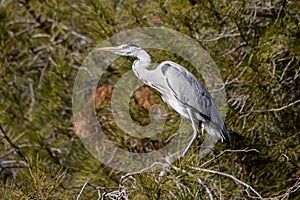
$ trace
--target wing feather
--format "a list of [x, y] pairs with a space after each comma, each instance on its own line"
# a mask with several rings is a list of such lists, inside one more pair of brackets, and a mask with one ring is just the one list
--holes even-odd
[[180, 102], [187, 107], [195, 111], [207, 120], [210, 120], [212, 103], [211, 97], [205, 88], [198, 80], [196, 77], [184, 68], [177, 64], [170, 61], [165, 61], [161, 66], [161, 70], [163, 74], [169, 88]]
[[[223, 120], [218, 111], [210, 95], [206, 89], [199, 81], [195, 76], [186, 69], [176, 63], [169, 61], [164, 61], [155, 69], [160, 71], [160, 77], [152, 77], [152, 78], [156, 84], [161, 83], [162, 85], [159, 90], [164, 100], [176, 110], [180, 114], [184, 117], [188, 119], [185, 109], [191, 109], [193, 114], [194, 119], [200, 122], [204, 123], [209, 134], [216, 137], [221, 139], [223, 141], [230, 141], [230, 138]], [[176, 98], [175, 102], [173, 98]], [[179, 106], [178, 101], [180, 104]]]

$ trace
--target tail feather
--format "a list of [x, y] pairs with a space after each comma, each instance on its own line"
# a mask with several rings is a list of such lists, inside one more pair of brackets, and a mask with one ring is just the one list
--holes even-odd
[[223, 142], [228, 142], [226, 143], [230, 142], [230, 138], [229, 134], [225, 125], [224, 124], [223, 129], [220, 129], [219, 127], [212, 123], [207, 123], [209, 124], [206, 124], [205, 128], [204, 128], [210, 136], [211, 136], [217, 139], [222, 141]]
[[229, 143], [231, 141], [230, 136], [227, 130], [226, 125], [224, 125], [222, 132], [222, 136], [224, 140], [221, 141], [224, 142]]

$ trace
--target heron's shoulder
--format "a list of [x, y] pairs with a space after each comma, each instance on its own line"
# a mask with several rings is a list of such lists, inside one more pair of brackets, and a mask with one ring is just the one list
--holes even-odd
[[184, 68], [184, 67], [172, 61], [162, 61], [164, 62], [160, 63], [160, 66], [168, 67], [175, 68]]
[[174, 70], [178, 72], [186, 72], [187, 70], [182, 66], [174, 62], [170, 61], [163, 61], [165, 62], [160, 63], [158, 67], [159, 67], [162, 73], [164, 74], [168, 73], [166, 72], [170, 70], [174, 71]]

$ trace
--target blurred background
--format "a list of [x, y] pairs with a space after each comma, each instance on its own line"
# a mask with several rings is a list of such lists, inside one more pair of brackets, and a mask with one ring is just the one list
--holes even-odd
[[[44, 1], [24, 0], [1, 0], [0, 5], [0, 154], [0, 199], [74, 199], [80, 194], [80, 199], [96, 199], [100, 196], [96, 191], [106, 192], [123, 190], [130, 199], [246, 199], [258, 197], [281, 199], [300, 199], [300, 73], [300, 2], [296, 0], [253, 0], [237, 1], [217, 0], [213, 1], [191, 0], [146, 1], [138, 0], [81, 0], [77, 1], [55, 0]], [[108, 168], [95, 159], [84, 147], [79, 138], [81, 130], [73, 126], [72, 115], [72, 91], [76, 76], [81, 64], [90, 51], [103, 41], [122, 31], [142, 27], [166, 27], [187, 35], [201, 44], [209, 53], [216, 63], [224, 81], [228, 104], [225, 121], [232, 139], [230, 144], [218, 143], [209, 156], [200, 159], [196, 143], [183, 160], [174, 162], [172, 167], [161, 177], [158, 172], [147, 172], [131, 176], [130, 182], [120, 182], [120, 177], [125, 174]], [[147, 152], [164, 146], [163, 140], [173, 134], [180, 119], [178, 115], [166, 107], [168, 114], [168, 128], [163, 132], [164, 137], [161, 141], [141, 140], [124, 135], [114, 122], [110, 108], [110, 103], [113, 86], [121, 75], [131, 69], [133, 59], [118, 58], [102, 78], [95, 95], [97, 115], [104, 132], [119, 146], [132, 152]], [[159, 95], [148, 87], [142, 87], [131, 97], [130, 108], [132, 117], [139, 125], [148, 125], [150, 106], [161, 102]], [[189, 65], [181, 58], [166, 52], [151, 50], [150, 53], [156, 63], [166, 60], [171, 60], [183, 65]], [[87, 182], [92, 183], [80, 193], [82, 186]]]

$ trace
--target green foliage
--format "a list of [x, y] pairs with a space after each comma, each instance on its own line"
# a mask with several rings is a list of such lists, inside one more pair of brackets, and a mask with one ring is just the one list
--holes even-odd
[[62, 188], [61, 186], [62, 182], [66, 177], [66, 172], [62, 170], [58, 170], [54, 168], [46, 161], [42, 161], [38, 159], [35, 161], [30, 163], [30, 167], [27, 167], [19, 171], [14, 184], [10, 181], [7, 181], [4, 188], [1, 188], [2, 192], [1, 192], [3, 199], [56, 199], [58, 198], [67, 199], [67, 196], [63, 197], [61, 194], [62, 192]]
[[[201, 170], [206, 169], [222, 172], [231, 175], [253, 187], [264, 197], [277, 197], [283, 199], [299, 199], [300, 159], [300, 100], [299, 79], [300, 63], [300, 3], [296, 1], [277, 0], [271, 1], [248, 0], [244, 1], [226, 1], [222, 0], [210, 1], [197, 0], [146, 1], [130, 0], [126, 1], [94, 0], [84, 0], [71, 2], [63, 0], [37, 1], [22, 0], [18, 1], [1, 1], [0, 9], [0, 122], [5, 132], [0, 134], [0, 162], [2, 181], [0, 188], [0, 196], [9, 199], [74, 199], [86, 181], [113, 191], [120, 186], [120, 172], [116, 172], [103, 165], [90, 155], [73, 132], [72, 113], [72, 89], [77, 71], [85, 57], [98, 43], [124, 30], [140, 27], [158, 26], [174, 29], [195, 39], [209, 52], [218, 66], [224, 81], [228, 100], [226, 123], [232, 138], [231, 144], [218, 144], [213, 153], [201, 160], [195, 145], [185, 158], [174, 163], [173, 167], [165, 169], [165, 175], [160, 177], [159, 172], [148, 172], [132, 176], [136, 183], [135, 188], [131, 183], [124, 186], [131, 199], [195, 199], [210, 199], [210, 193], [217, 199], [248, 199], [255, 194], [231, 177]], [[113, 121], [109, 103], [105, 103], [97, 110], [99, 118], [103, 116], [107, 117], [108, 128], [106, 132], [117, 145], [133, 150]], [[105, 75], [99, 86], [114, 84], [120, 76], [130, 69], [132, 59], [118, 59]], [[141, 124], [147, 124], [149, 117], [144, 109], [132, 97], [131, 106], [131, 115]], [[154, 62], [173, 60], [183, 65], [188, 66], [182, 59], [165, 52], [149, 50]], [[170, 126], [164, 134], [168, 138], [176, 129], [177, 115], [170, 115]], [[81, 199], [98, 198], [95, 189], [87, 189]], [[14, 149], [5, 137], [5, 133], [19, 149]], [[226, 149], [243, 150], [235, 152], [230, 151], [217, 156]], [[30, 162], [23, 161], [18, 151]], [[244, 151], [244, 149], [255, 149], [258, 151]], [[154, 94], [154, 101], [161, 101]]]

